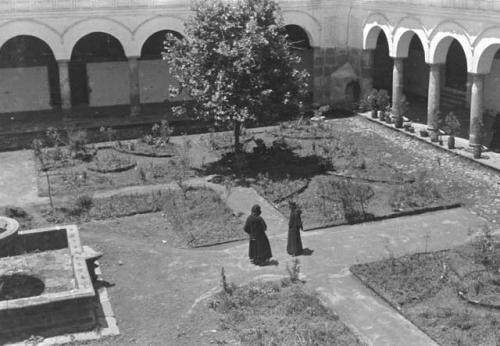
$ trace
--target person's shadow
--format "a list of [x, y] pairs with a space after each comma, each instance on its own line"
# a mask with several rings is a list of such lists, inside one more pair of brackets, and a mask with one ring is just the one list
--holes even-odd
[[311, 256], [313, 254], [314, 250], [308, 248], [304, 248], [302, 254], [300, 255], [307, 256]]
[[279, 262], [277, 260], [273, 259], [271, 260], [270, 260], [264, 263], [260, 264], [257, 265], [264, 267], [265, 266], [278, 266], [279, 264]]

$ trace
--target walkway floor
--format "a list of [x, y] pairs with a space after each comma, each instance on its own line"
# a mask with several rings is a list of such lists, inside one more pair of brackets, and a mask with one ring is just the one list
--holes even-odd
[[442, 137], [444, 144], [442, 146], [437, 143], [431, 142], [429, 137], [421, 137], [418, 131], [427, 129], [427, 124], [412, 122], [412, 125], [415, 129], [415, 133], [406, 132], [402, 129], [396, 129], [393, 124], [388, 124], [378, 119], [371, 118], [369, 111], [367, 113], [360, 113], [359, 115], [374, 122], [414, 138], [425, 142], [441, 149], [452, 153], [460, 157], [468, 159], [486, 167], [499, 171], [500, 171], [500, 153], [496, 153], [491, 151], [487, 151], [483, 152], [481, 158], [477, 159], [474, 159], [472, 150], [469, 145], [469, 141], [470, 140], [458, 137], [455, 138], [455, 145], [456, 149], [452, 150], [447, 148], [447, 135], [443, 135]]

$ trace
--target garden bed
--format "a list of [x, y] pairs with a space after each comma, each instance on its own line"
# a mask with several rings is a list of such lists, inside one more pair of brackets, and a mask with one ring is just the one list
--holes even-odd
[[500, 338], [498, 326], [500, 322], [500, 310], [498, 304], [498, 297], [500, 290], [500, 276], [498, 272], [500, 251], [500, 245], [489, 236], [481, 236], [477, 241], [449, 250], [416, 254], [395, 258], [391, 256], [385, 260], [371, 263], [354, 265], [350, 268], [352, 273], [411, 321], [441, 345], [497, 345]]
[[175, 144], [171, 143], [166, 143], [163, 145], [151, 145], [143, 142], [139, 140], [139, 141], [128, 142], [127, 144], [121, 144], [119, 141], [118, 144], [114, 146], [114, 149], [120, 152], [130, 154], [141, 156], [152, 157], [171, 157], [179, 154]]
[[183, 337], [195, 344], [199, 344], [195, 341], [203, 334], [202, 328], [213, 328], [211, 334], [207, 336], [212, 344], [271, 345], [296, 345], [299, 339], [302, 345], [364, 345], [352, 331], [344, 325], [334, 313], [322, 303], [317, 294], [300, 281], [292, 282], [288, 278], [276, 281], [257, 281], [238, 287], [229, 284], [226, 289], [209, 298], [208, 306], [199, 304], [192, 313], [192, 320], [182, 327], [188, 331]]
[[[196, 175], [180, 157], [165, 158], [157, 157], [143, 157], [130, 154], [120, 153], [111, 148], [103, 148], [98, 150], [94, 158], [89, 162], [78, 161], [72, 163], [72, 165], [50, 169], [48, 172], [50, 179], [52, 195], [71, 195], [88, 194], [94, 191], [110, 190], [126, 186], [160, 184], [168, 183], [180, 179], [187, 179]], [[38, 172], [37, 179], [39, 195], [44, 196], [49, 195], [45, 173], [41, 171], [40, 165], [37, 161], [37, 168]]]
[[309, 126], [301, 125], [299, 129], [310, 128], [305, 133], [313, 131], [319, 138], [330, 138], [326, 140], [306, 140], [288, 139], [282, 136], [283, 132], [287, 133], [290, 129], [282, 129], [254, 135], [254, 144], [241, 153], [221, 153], [221, 159], [206, 166], [203, 174], [218, 174], [230, 180], [235, 184], [245, 184], [253, 187], [265, 198], [273, 204], [285, 215], [289, 213], [288, 200], [296, 200], [303, 210], [303, 221], [306, 229], [356, 223], [408, 214], [458, 205], [458, 200], [449, 194], [447, 189], [442, 189], [422, 171], [405, 171], [398, 161], [392, 162], [384, 157], [390, 152], [382, 153], [372, 146], [376, 144], [381, 147], [380, 139], [372, 134], [354, 134], [341, 132], [332, 125], [324, 124], [320, 126]]
[[186, 191], [174, 190], [160, 190], [148, 194], [120, 195], [98, 199], [93, 199], [87, 196], [81, 196], [71, 203], [58, 204], [53, 211], [47, 206], [38, 207], [37, 210], [46, 221], [52, 224], [81, 223], [88, 222], [92, 220], [100, 220], [156, 212], [162, 212], [165, 216], [165, 230], [176, 239], [175, 245], [183, 247], [195, 247], [211, 245], [235, 240], [246, 239], [246, 234], [242, 231], [243, 223], [239, 216], [234, 214], [217, 193], [210, 189], [204, 188], [186, 188]]

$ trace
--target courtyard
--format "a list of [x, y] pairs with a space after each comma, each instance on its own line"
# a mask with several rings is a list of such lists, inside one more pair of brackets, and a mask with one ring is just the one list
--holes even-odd
[[[359, 116], [327, 120], [323, 125], [288, 123], [277, 126], [248, 130], [244, 136], [246, 147], [244, 153], [248, 166], [231, 164], [231, 137], [219, 132], [169, 138], [179, 153], [165, 158], [149, 157], [158, 166], [169, 160], [190, 159], [183, 176], [154, 176], [145, 168], [145, 182], [136, 167], [121, 172], [97, 173], [86, 168], [89, 163], [62, 160], [48, 172], [60, 176], [68, 170], [86, 171], [87, 177], [109, 176], [102, 185], [71, 184], [54, 191], [55, 213], [49, 206], [44, 175], [31, 151], [0, 153], [4, 168], [0, 181], [3, 205], [22, 207], [28, 214], [18, 219], [24, 229], [57, 224], [78, 223], [83, 243], [104, 254], [99, 264], [121, 335], [82, 343], [94, 345], [181, 345], [223, 344], [238, 341], [238, 329], [223, 328], [218, 314], [207, 307], [214, 294], [221, 290], [221, 267], [229, 282], [242, 287], [257, 280], [278, 281], [288, 276], [287, 269], [294, 265], [294, 259], [286, 254], [287, 212], [285, 201], [293, 197], [303, 208], [305, 255], [299, 257], [300, 279], [308, 289], [319, 293], [322, 303], [332, 311], [349, 332], [358, 342], [376, 345], [411, 345], [456, 344], [458, 339], [470, 345], [481, 324], [453, 321], [437, 333], [399, 310], [387, 295], [376, 289], [369, 279], [361, 281], [350, 272], [349, 267], [400, 259], [403, 264], [405, 256], [451, 249], [471, 243], [486, 225], [495, 233], [500, 202], [498, 176], [494, 170]], [[255, 202], [262, 206], [273, 253], [273, 265], [259, 268], [248, 261], [246, 236], [242, 230], [242, 222]], [[351, 219], [340, 201], [316, 201], [322, 190], [346, 188], [338, 181], [372, 187], [364, 208], [352, 203]], [[82, 195], [89, 196], [92, 206], [76, 214], [72, 207]], [[480, 331], [491, 339], [481, 340], [489, 345], [496, 338], [494, 328]], [[260, 166], [251, 160], [256, 152], [264, 159]], [[457, 309], [466, 309], [468, 303], [453, 301]], [[484, 161], [496, 162], [492, 153], [485, 153]], [[98, 151], [121, 149], [106, 144]], [[133, 155], [137, 165], [146, 157]], [[435, 190], [436, 194], [422, 194], [421, 190]], [[495, 320], [496, 312], [491, 312], [488, 324]], [[66, 182], [53, 179], [55, 187]], [[205, 191], [212, 191], [211, 197], [204, 197]], [[401, 191], [413, 197], [401, 198]], [[130, 155], [117, 150], [114, 155]], [[266, 165], [267, 156], [272, 164]]]

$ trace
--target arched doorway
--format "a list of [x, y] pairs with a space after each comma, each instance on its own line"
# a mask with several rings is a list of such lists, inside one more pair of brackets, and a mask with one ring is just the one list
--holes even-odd
[[51, 48], [42, 40], [33, 36], [21, 35], [9, 39], [0, 49], [0, 78], [2, 81], [0, 102], [1, 112], [31, 111], [47, 109], [60, 106], [61, 102], [61, 98], [59, 86], [59, 77], [58, 66]]
[[413, 121], [426, 124], [427, 122], [427, 103], [429, 79], [429, 67], [425, 60], [425, 54], [423, 46], [419, 37], [415, 34], [413, 34], [409, 45], [407, 58], [404, 59], [404, 86], [403, 91], [406, 96], [409, 103], [410, 111], [407, 112], [407, 116]]
[[[309, 87], [311, 94], [313, 90], [313, 84], [312, 79], [314, 72], [314, 64], [313, 49], [310, 44], [309, 38], [305, 30], [300, 26], [291, 24], [284, 26], [287, 32], [288, 38], [292, 51], [301, 58], [301, 63], [296, 67], [300, 70], [305, 70], [309, 73], [310, 77], [308, 81]], [[311, 102], [312, 100], [312, 94], [311, 96]]]
[[467, 62], [465, 53], [460, 43], [454, 38], [450, 44], [447, 52], [446, 61], [442, 70], [443, 74], [441, 89], [440, 107], [443, 117], [450, 112], [454, 112], [461, 124], [458, 136], [465, 138], [469, 138], [470, 116], [467, 101], [467, 81], [468, 77], [467, 70]]
[[114, 37], [106, 33], [100, 32], [94, 32], [87, 35], [78, 40], [73, 49], [69, 66], [69, 72], [71, 92], [71, 102], [73, 106], [83, 105], [96, 106], [103, 106], [129, 103], [128, 70], [127, 60], [121, 43]]
[[182, 94], [172, 98], [169, 94], [169, 86], [178, 84], [176, 80], [169, 72], [169, 62], [162, 60], [162, 54], [165, 38], [168, 33], [172, 34], [179, 39], [183, 37], [179, 32], [168, 30], [161, 30], [149, 36], [142, 46], [139, 64], [140, 97], [141, 103], [160, 103], [174, 101], [182, 101], [186, 99], [186, 95]]
[[392, 84], [393, 62], [392, 58], [389, 55], [389, 48], [387, 39], [385, 34], [381, 29], [378, 35], [376, 47], [374, 52], [373, 73], [373, 87], [376, 89], [384, 89], [388, 91], [388, 93], [392, 93]]

